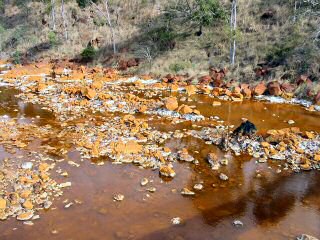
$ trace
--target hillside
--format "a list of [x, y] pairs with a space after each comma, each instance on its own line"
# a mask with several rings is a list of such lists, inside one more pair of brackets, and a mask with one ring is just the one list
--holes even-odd
[[[80, 54], [91, 42], [96, 49], [89, 63], [111, 66], [118, 66], [120, 59], [138, 58], [143, 64], [128, 71], [143, 73], [165, 74], [169, 73], [180, 74], [187, 74], [192, 77], [207, 74], [209, 67], [230, 69], [227, 78], [247, 82], [259, 80], [256, 75], [258, 66], [268, 70], [263, 75], [264, 80], [276, 80], [295, 81], [299, 75], [305, 74], [313, 83], [318, 83], [320, 74], [319, 63], [320, 58], [317, 31], [319, 27], [319, 18], [312, 13], [320, 6], [315, 2], [309, 4], [304, 1], [272, 0], [268, 1], [256, 0], [238, 0], [237, 29], [234, 33], [236, 41], [236, 61], [234, 66], [230, 66], [230, 39], [231, 35], [229, 19], [231, 5], [230, 1], [215, 1], [224, 12], [224, 18], [218, 18], [203, 27], [200, 34], [198, 25], [193, 21], [189, 21], [180, 14], [175, 14], [181, 10], [187, 1], [169, 0], [114, 0], [109, 2], [111, 21], [114, 29], [117, 54], [113, 54], [110, 29], [103, 14], [104, 7], [102, 2], [97, 1], [97, 5], [84, 4], [79, 6], [79, 1], [66, 1], [64, 5], [64, 13], [68, 37], [66, 41], [60, 1], [55, 1], [55, 30], [53, 30], [52, 11], [52, 6], [49, 1], [36, 1], [2, 0], [2, 12], [0, 20], [1, 42], [1, 58], [11, 58], [17, 62], [32, 61], [42, 59], [81, 59]], [[101, 13], [98, 8], [102, 9]]]

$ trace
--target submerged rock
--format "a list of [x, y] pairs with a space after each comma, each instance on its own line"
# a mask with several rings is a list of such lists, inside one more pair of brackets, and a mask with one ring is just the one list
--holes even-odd
[[191, 196], [195, 195], [195, 192], [192, 191], [187, 188], [183, 188], [181, 191], [181, 193], [182, 195]]
[[236, 136], [250, 136], [256, 133], [257, 131], [257, 129], [255, 125], [245, 118], [241, 120], [243, 121], [240, 126], [233, 131], [233, 135]]

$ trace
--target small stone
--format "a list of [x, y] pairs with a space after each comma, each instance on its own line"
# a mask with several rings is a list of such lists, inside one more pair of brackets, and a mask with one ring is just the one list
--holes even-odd
[[149, 182], [150, 181], [146, 178], [143, 178], [140, 183], [142, 187], [143, 186], [144, 186], [148, 184]]
[[26, 200], [23, 204], [23, 207], [28, 210], [29, 210], [33, 209], [33, 205], [31, 201], [30, 200]]
[[167, 166], [161, 166], [160, 169], [160, 171], [159, 171], [162, 176], [169, 177], [173, 177], [171, 178], [175, 177], [176, 174], [172, 168], [173, 167]]
[[195, 195], [195, 193], [187, 188], [183, 188], [181, 191], [182, 196], [183, 195], [190, 196]]
[[72, 166], [79, 167], [80, 167], [80, 165], [72, 161], [68, 161], [68, 164]]
[[181, 218], [180, 217], [176, 217], [171, 219], [171, 223], [174, 225], [179, 225], [181, 222]]
[[157, 190], [156, 189], [155, 187], [149, 187], [151, 188], [147, 188], [146, 190], [152, 193], [153, 193]]
[[32, 169], [33, 165], [33, 163], [31, 162], [25, 162], [21, 164], [21, 168], [26, 170], [27, 169]]
[[222, 159], [221, 161], [220, 159], [220, 164], [226, 166], [228, 165], [228, 159]]
[[215, 101], [214, 101], [212, 105], [215, 106], [221, 106], [221, 102]]
[[203, 189], [203, 185], [199, 183], [200, 184], [196, 184], [192, 187], [196, 190], [202, 190]]
[[115, 199], [113, 200], [119, 201], [123, 201], [124, 199], [124, 195], [120, 194], [116, 194], [113, 198]]
[[31, 221], [26, 221], [22, 223], [29, 226], [33, 226], [35, 224]]
[[59, 184], [59, 187], [62, 188], [71, 187], [72, 183], [70, 182], [67, 182]]
[[66, 209], [71, 207], [74, 203], [72, 202], [69, 203], [64, 206], [65, 209], [66, 207]]
[[235, 220], [233, 223], [234, 226], [238, 227], [242, 227], [244, 225], [243, 222], [242, 222], [239, 220]]
[[289, 124], [291, 125], [295, 123], [293, 120], [289, 120], [288, 123]]
[[227, 181], [229, 179], [227, 175], [222, 173], [221, 172], [219, 176], [220, 180]]
[[30, 220], [33, 216], [33, 212], [31, 211], [23, 213], [22, 213], [17, 216], [17, 220], [23, 221]]

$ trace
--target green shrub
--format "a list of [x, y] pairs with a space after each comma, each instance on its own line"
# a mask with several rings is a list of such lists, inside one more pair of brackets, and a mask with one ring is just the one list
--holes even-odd
[[302, 40], [300, 35], [298, 33], [294, 32], [289, 36], [289, 37], [276, 44], [271, 47], [267, 54], [266, 59], [270, 65], [274, 66], [285, 65], [287, 61], [287, 59], [293, 55], [295, 51], [296, 48], [300, 45]]
[[102, 26], [106, 25], [106, 23], [105, 19], [104, 19], [100, 17], [94, 17], [93, 20], [94, 25], [98, 26]]
[[12, 56], [13, 60], [13, 63], [16, 64], [20, 64], [21, 62], [21, 55], [22, 55], [20, 51], [15, 51]]
[[191, 13], [190, 19], [198, 24], [198, 25], [203, 26], [209, 26], [213, 24], [216, 20], [222, 20], [220, 19], [226, 20], [227, 16], [225, 9], [223, 8], [218, 0], [196, 0], [195, 2], [196, 6], [195, 10]]
[[176, 39], [178, 35], [174, 32], [172, 28], [160, 27], [155, 29], [154, 29], [148, 33], [148, 35], [152, 40], [152, 41], [158, 45], [158, 49], [161, 51], [172, 50], [175, 46], [176, 43], [175, 40]]
[[[90, 5], [91, 3], [91, 1], [89, 0], [76, 0], [76, 1], [80, 8], [84, 8]], [[97, 3], [100, 1], [98, 0], [92, 0], [92, 2]]]
[[55, 32], [52, 31], [48, 33], [48, 37], [50, 45], [52, 46], [56, 46], [57, 44], [57, 37]]
[[188, 68], [190, 64], [189, 64], [185, 62], [176, 62], [178, 63], [170, 64], [169, 67], [170, 71], [175, 72], [173, 73], [177, 73], [184, 70]]
[[95, 49], [91, 46], [86, 47], [82, 52], [81, 55], [82, 59], [86, 61], [90, 61], [94, 59], [97, 53]]
[[5, 9], [5, 7], [4, 0], [0, 0], [0, 13], [3, 13]]

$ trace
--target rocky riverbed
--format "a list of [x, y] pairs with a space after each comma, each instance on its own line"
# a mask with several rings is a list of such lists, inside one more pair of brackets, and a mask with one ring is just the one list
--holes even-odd
[[[228, 191], [234, 187], [242, 189], [239, 164], [245, 159], [250, 159], [249, 168], [246, 174], [252, 175], [261, 181], [268, 181], [278, 175], [293, 176], [297, 174], [315, 179], [319, 179], [320, 159], [319, 114], [297, 106], [290, 106], [300, 115], [284, 115], [289, 105], [276, 105], [277, 111], [270, 111], [275, 105], [245, 100], [244, 91], [230, 93], [224, 88], [212, 88], [208, 85], [186, 85], [183, 81], [154, 80], [144, 76], [139, 77], [123, 76], [114, 69], [88, 68], [73, 66], [58, 68], [46, 63], [21, 67], [8, 65], [2, 65], [1, 85], [5, 86], [2, 93], [1, 142], [3, 157], [0, 170], [2, 180], [0, 201], [1, 219], [13, 217], [28, 226], [40, 221], [47, 210], [56, 210], [55, 204], [62, 204], [64, 211], [77, 205], [81, 208], [83, 200], [79, 200], [74, 191], [81, 191], [81, 186], [75, 186], [71, 176], [78, 171], [88, 171], [88, 164], [106, 170], [106, 166], [113, 169], [108, 163], [128, 169], [128, 163], [136, 170], [131, 170], [134, 178], [144, 193], [142, 199], [152, 199], [159, 191], [167, 192], [165, 185], [180, 196], [195, 198], [200, 208], [207, 209], [207, 200], [199, 200], [218, 191], [228, 200]], [[106, 199], [120, 203], [128, 201], [125, 191], [132, 192], [113, 176], [115, 186], [111, 188], [113, 192], [103, 197], [95, 192], [97, 198]], [[249, 118], [257, 127], [259, 131], [249, 136], [243, 134], [233, 134], [235, 129], [241, 122], [241, 117]], [[36, 107], [41, 114], [26, 118], [26, 103]], [[167, 220], [177, 225], [184, 225], [184, 217], [173, 216]], [[130, 238], [131, 233], [116, 233], [115, 238]], [[197, 173], [191, 184], [187, 181], [190, 176], [190, 168]], [[80, 183], [89, 188], [79, 175], [75, 180], [75, 185]], [[259, 111], [260, 116], [251, 116], [256, 106], [260, 106]], [[108, 210], [98, 207], [99, 211], [108, 217]], [[58, 230], [52, 228], [50, 237], [58, 234]], [[150, 175], [146, 178], [139, 169], [143, 169]], [[103, 191], [99, 184], [94, 187], [95, 191]], [[319, 107], [303, 104], [310, 110]], [[95, 175], [104, 173], [94, 168]], [[10, 104], [13, 99], [18, 102], [17, 106]], [[237, 113], [230, 110], [236, 107], [240, 108]], [[93, 200], [80, 194], [87, 202]], [[296, 194], [301, 195], [303, 190], [297, 189]], [[100, 174], [97, 181], [103, 179]], [[160, 194], [156, 200], [161, 201]], [[229, 119], [232, 115], [237, 119]], [[319, 233], [311, 229], [311, 233]]]

